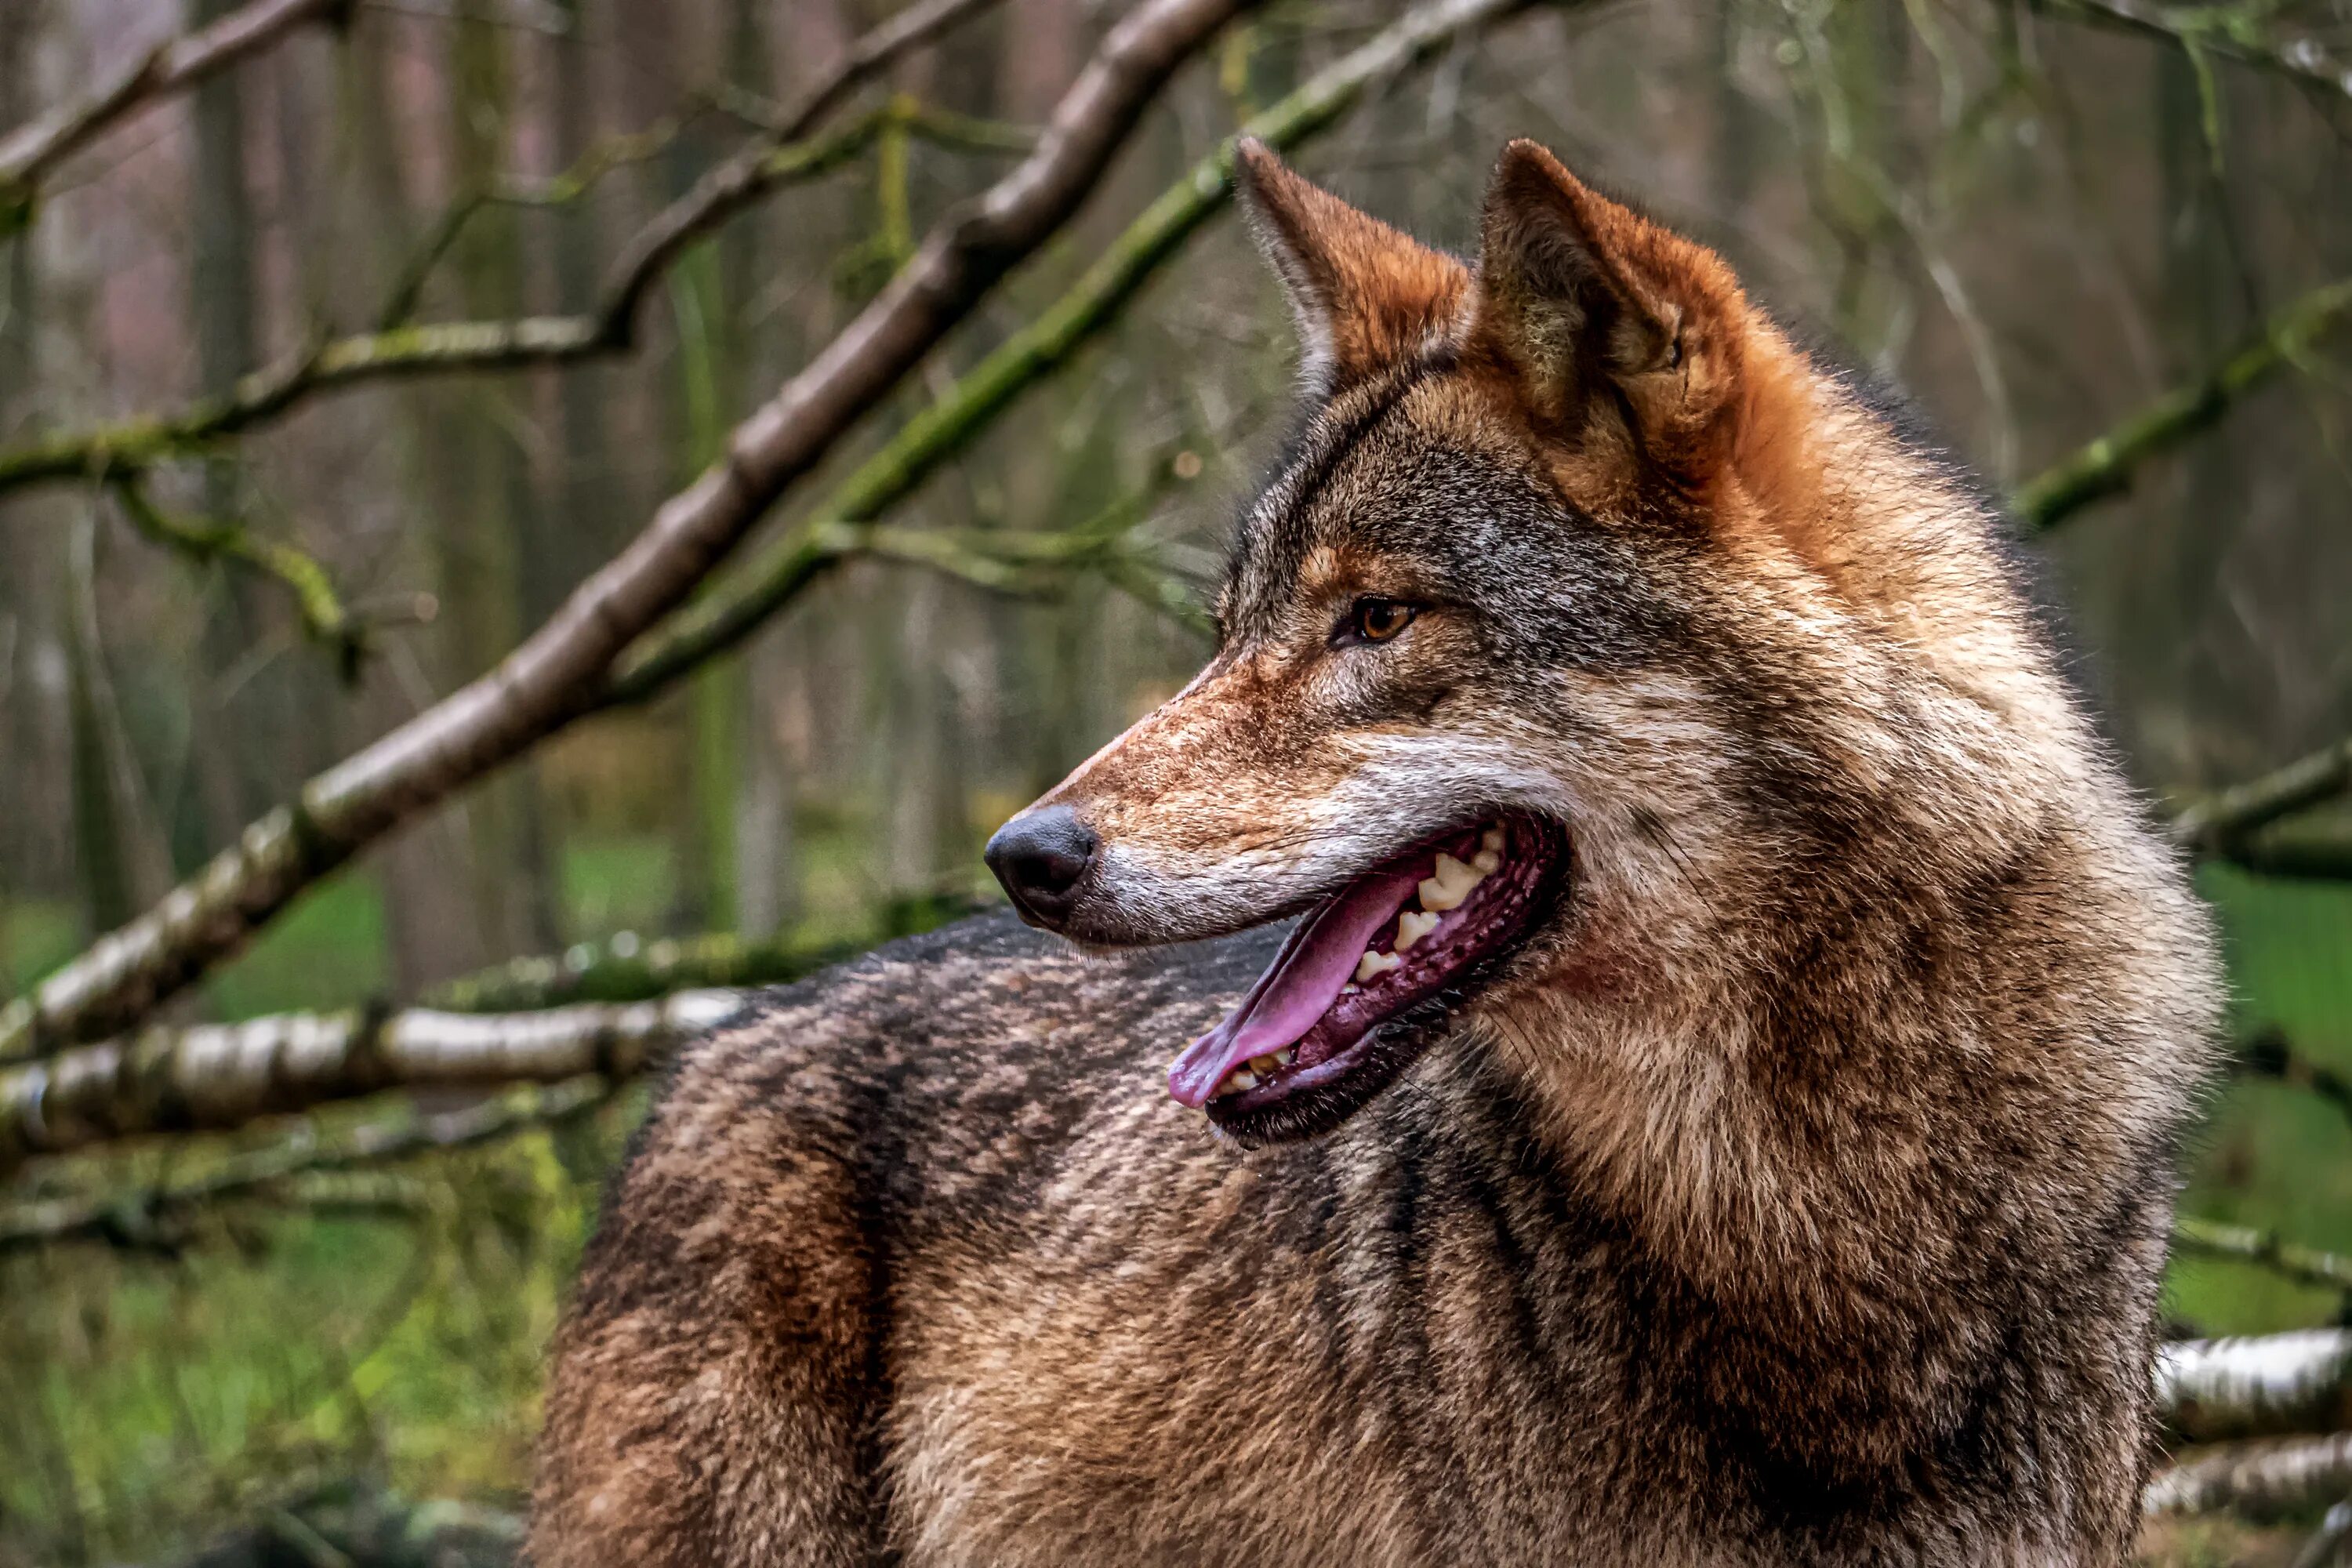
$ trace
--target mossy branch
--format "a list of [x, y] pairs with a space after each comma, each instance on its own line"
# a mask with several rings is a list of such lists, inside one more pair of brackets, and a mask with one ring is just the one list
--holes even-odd
[[977, 901], [959, 893], [940, 893], [893, 900], [883, 907], [872, 928], [855, 937], [815, 942], [786, 937], [762, 942], [723, 932], [647, 941], [625, 932], [599, 942], [581, 942], [559, 956], [523, 958], [437, 986], [425, 1000], [431, 1007], [464, 1013], [517, 1013], [582, 1002], [619, 1003], [650, 1000], [684, 989], [740, 989], [788, 983], [862, 952], [880, 942], [929, 931], [977, 910]]
[[[1051, 376], [1113, 321], [1194, 233], [1225, 206], [1233, 193], [1234, 147], [1231, 138], [1160, 195], [1055, 302], [1013, 335], [898, 432], [814, 509], [814, 519], [756, 554], [626, 656], [599, 706], [641, 701], [708, 658], [734, 646], [854, 550], [870, 524], [964, 448], [1026, 391]], [[1279, 149], [1292, 148], [1336, 122], [1367, 89], [1433, 56], [1464, 33], [1524, 10], [1530, 0], [1443, 0], [1421, 5], [1250, 121], [1243, 131]], [[1118, 567], [1114, 580], [1158, 605], [1199, 616], [1164, 584]]]
[[2168, 393], [2024, 485], [2013, 501], [2022, 521], [2032, 531], [2047, 531], [2094, 502], [2127, 490], [2142, 463], [2173, 449], [2217, 422], [2231, 405], [2280, 368], [2298, 362], [2352, 312], [2352, 279], [2313, 290], [2278, 312], [2205, 377]]
[[[470, 216], [489, 202], [512, 199], [551, 204], [574, 199], [594, 171], [577, 169], [549, 186], [462, 197], [441, 220], [379, 312], [385, 325], [373, 332], [320, 341], [279, 363], [247, 374], [224, 394], [198, 400], [172, 414], [145, 416], [83, 430], [61, 432], [0, 451], [0, 493], [40, 482], [107, 479], [193, 454], [275, 420], [311, 396], [383, 380], [562, 365], [624, 353], [633, 346], [635, 305], [688, 245], [713, 232], [757, 195], [816, 178], [847, 163], [890, 127], [966, 137], [974, 122], [895, 100], [827, 133], [763, 152], [737, 199], [668, 213], [655, 221], [606, 286], [601, 304], [583, 314], [404, 325], [428, 273]], [[1003, 127], [1001, 139], [1011, 142], [1017, 133]]]
[[2352, 790], [2352, 736], [2348, 736], [2255, 779], [2223, 790], [2183, 810], [2174, 820], [2172, 833], [2176, 843], [2195, 852], [2216, 853], [2231, 839]]
[[367, 1126], [341, 1142], [321, 1144], [315, 1126], [307, 1123], [287, 1139], [263, 1149], [233, 1154], [197, 1178], [131, 1190], [36, 1199], [0, 1207], [0, 1254], [68, 1242], [98, 1242], [130, 1250], [177, 1249], [194, 1215], [228, 1203], [255, 1201], [341, 1207], [352, 1194], [341, 1184], [321, 1184], [318, 1179], [367, 1172], [417, 1156], [475, 1148], [537, 1130], [558, 1127], [593, 1115], [613, 1100], [620, 1086], [614, 1080], [591, 1075], [543, 1088], [525, 1088], [463, 1110]]

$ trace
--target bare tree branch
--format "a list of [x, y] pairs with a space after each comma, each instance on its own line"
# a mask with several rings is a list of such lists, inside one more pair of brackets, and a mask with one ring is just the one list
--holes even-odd
[[40, 182], [56, 165], [135, 111], [161, 99], [185, 90], [245, 58], [270, 47], [296, 29], [313, 23], [338, 22], [347, 15], [350, 0], [253, 0], [247, 5], [204, 26], [159, 44], [86, 93], [0, 139], [0, 237], [28, 223]]
[[2283, 309], [2205, 377], [2166, 394], [2021, 487], [2013, 502], [2027, 529], [2044, 532], [2094, 502], [2126, 490], [2143, 462], [2177, 447], [2216, 423], [2231, 405], [2281, 367], [2297, 363], [2352, 312], [2352, 279], [2318, 288]]
[[301, 1201], [321, 1195], [318, 1188], [297, 1185], [308, 1178], [366, 1170], [419, 1155], [475, 1148], [536, 1129], [558, 1126], [592, 1115], [614, 1100], [618, 1082], [593, 1075], [525, 1090], [447, 1114], [418, 1116], [365, 1127], [340, 1143], [320, 1144], [315, 1125], [303, 1123], [293, 1135], [268, 1148], [233, 1155], [200, 1178], [131, 1191], [37, 1199], [0, 1208], [0, 1254], [71, 1241], [90, 1241], [135, 1249], [176, 1245], [189, 1215], [224, 1203], [257, 1199]]
[[415, 1009], [396, 1013], [291, 1014], [230, 1025], [155, 1029], [0, 1074], [0, 1173], [33, 1155], [62, 1152], [143, 1133], [221, 1130], [398, 1087], [488, 1087], [561, 1080], [592, 1073], [614, 1080], [629, 1078], [679, 1041], [728, 1016], [742, 1005], [743, 992], [701, 989], [639, 1004], [576, 1005], [530, 1013], [479, 1015]]
[[902, 56], [958, 24], [993, 6], [999, 0], [918, 0], [855, 41], [831, 73], [770, 127], [778, 142], [803, 138], [840, 103]]
[[[622, 353], [631, 348], [635, 305], [687, 246], [715, 229], [744, 205], [713, 205], [694, 215], [665, 214], [670, 242], [656, 249], [641, 241], [610, 283], [602, 304], [583, 314], [404, 325], [429, 269], [447, 248], [465, 220], [486, 203], [513, 198], [537, 205], [573, 199], [572, 175], [537, 193], [525, 188], [460, 200], [436, 227], [378, 313], [386, 325], [373, 333], [318, 341], [285, 360], [242, 376], [225, 395], [201, 399], [172, 414], [145, 416], [82, 430], [59, 432], [0, 452], [0, 492], [42, 482], [107, 479], [143, 469], [168, 458], [188, 455], [272, 421], [314, 395], [392, 378], [504, 371], [565, 364]], [[969, 143], [982, 124], [895, 100], [822, 137], [773, 148], [760, 160], [760, 193], [814, 179], [847, 163], [891, 127]]]
[[504, 763], [588, 708], [622, 650], [686, 599], [777, 499], [995, 285], [1076, 209], [1161, 86], [1223, 23], [1258, 0], [1147, 0], [1113, 28], [1059, 105], [1036, 151], [982, 196], [946, 217], [884, 291], [771, 402], [734, 430], [722, 460], [664, 505], [636, 540], [597, 572], [500, 665], [306, 785], [298, 799], [258, 821], [195, 878], [0, 1011], [0, 1060], [120, 1033], [227, 954], [320, 877], [422, 810]]
[[[964, 447], [1020, 395], [1057, 370], [1113, 321], [1192, 234], [1223, 208], [1232, 195], [1233, 143], [1230, 140], [1163, 193], [1055, 302], [961, 378], [815, 506], [814, 519], [756, 554], [656, 634], [631, 649], [598, 705], [615, 706], [642, 701], [703, 660], [739, 643], [846, 554], [845, 544]], [[1421, 5], [1255, 118], [1244, 130], [1280, 150], [1293, 147], [1334, 123], [1370, 88], [1433, 56], [1466, 32], [1524, 10], [1529, 0], [1438, 0]], [[1159, 595], [1157, 584], [1137, 584], [1145, 596]]]
[[2231, 864], [2252, 872], [2275, 878], [2332, 881], [2352, 880], [2352, 822], [2340, 817], [2326, 820], [2306, 819], [2281, 823], [2232, 841], [2223, 857]]
[[2341, 1500], [2352, 1487], [2352, 1432], [2259, 1443], [2226, 1445], [2211, 1452], [2193, 1454], [2151, 1478], [2142, 1498], [2143, 1511], [2149, 1515], [2209, 1513], [2225, 1509], [2260, 1517], [2302, 1512]]
[[2159, 1410], [2168, 1429], [2182, 1440], [2202, 1443], [2291, 1433], [2324, 1433], [2352, 1427], [2352, 1331], [2328, 1328], [2256, 1337], [2177, 1342], [2160, 1349], [2156, 1371]]
[[2181, 811], [2171, 825], [2174, 843], [2197, 854], [2223, 855], [2231, 840], [2352, 789], [2352, 735], [2253, 780], [2227, 788]]

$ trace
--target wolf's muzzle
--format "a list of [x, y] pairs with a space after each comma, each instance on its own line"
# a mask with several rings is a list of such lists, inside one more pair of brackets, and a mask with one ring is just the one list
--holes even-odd
[[992, 836], [984, 851], [984, 859], [1024, 919], [1030, 924], [1058, 931], [1066, 924], [1077, 900], [1077, 891], [1099, 848], [1098, 836], [1068, 805], [1050, 805], [1027, 810], [1011, 819]]

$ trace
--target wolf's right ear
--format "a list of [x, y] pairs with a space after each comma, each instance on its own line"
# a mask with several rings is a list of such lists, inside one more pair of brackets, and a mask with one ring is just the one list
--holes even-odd
[[1748, 335], [1746, 300], [1728, 266], [1712, 252], [1585, 186], [1540, 145], [1522, 139], [1507, 145], [1495, 171], [1482, 217], [1482, 250], [1465, 353], [1502, 373], [1537, 425], [1597, 456], [1643, 454], [1669, 467], [1694, 472], [1722, 457]]
[[1254, 138], [1244, 138], [1235, 149], [1236, 180], [1262, 249], [1284, 282], [1302, 340], [1302, 378], [1311, 395], [1328, 397], [1441, 342], [1454, 330], [1469, 285], [1468, 272], [1460, 263], [1419, 243], [1315, 185], [1288, 168], [1270, 148]]

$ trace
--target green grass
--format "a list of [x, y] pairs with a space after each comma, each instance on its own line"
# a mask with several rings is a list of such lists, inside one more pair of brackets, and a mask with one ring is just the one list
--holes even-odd
[[[2242, 1080], [2221, 1087], [2210, 1116], [2186, 1150], [2183, 1208], [2189, 1212], [2279, 1231], [2304, 1245], [2352, 1254], [2352, 1122], [2328, 1102], [2288, 1085]], [[2200, 880], [2220, 918], [2230, 968], [2235, 1014], [2242, 1027], [2274, 1022], [2286, 1030], [2298, 1054], [2352, 1073], [2352, 887], [2271, 881], [2213, 867]], [[2257, 1332], [2330, 1321], [2340, 1307], [2333, 1293], [2289, 1283], [2266, 1269], [2210, 1258], [2183, 1258], [2174, 1264], [2168, 1300], [2170, 1310], [2189, 1324], [2218, 1332]]]

